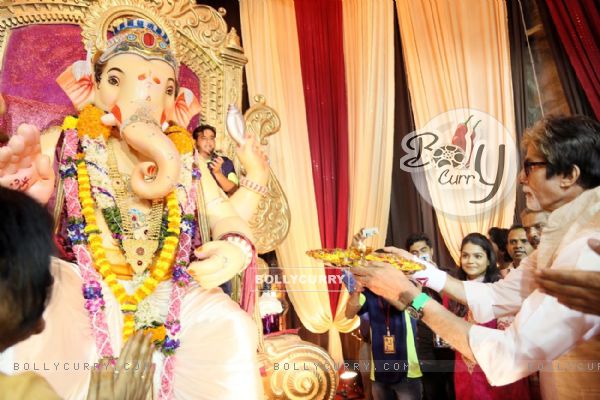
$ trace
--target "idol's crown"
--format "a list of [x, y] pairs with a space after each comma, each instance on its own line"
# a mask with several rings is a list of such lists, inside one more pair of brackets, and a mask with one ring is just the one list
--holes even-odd
[[107, 43], [106, 49], [100, 56], [98, 61], [102, 63], [117, 55], [127, 53], [134, 53], [148, 60], [155, 59], [161, 60], [167, 62], [177, 72], [178, 68], [178, 64], [174, 55], [170, 48], [170, 42], [168, 36], [162, 29], [151, 22], [144, 20], [134, 20], [128, 19], [120, 24], [114, 31], [114, 36]]

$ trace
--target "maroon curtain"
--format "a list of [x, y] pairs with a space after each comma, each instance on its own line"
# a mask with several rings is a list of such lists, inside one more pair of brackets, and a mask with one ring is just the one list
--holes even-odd
[[[314, 185], [322, 245], [327, 248], [347, 247], [348, 214], [348, 129], [343, 44], [342, 0], [296, 0], [295, 4], [301, 65], [307, 116], [307, 122], [312, 164]], [[334, 317], [340, 288], [339, 283], [328, 284], [331, 310]], [[338, 270], [326, 269], [327, 276], [340, 275]]]
[[600, 11], [597, 0], [545, 0], [557, 30], [558, 34], [572, 66], [594, 112], [596, 118], [600, 119], [600, 75], [598, 68], [600, 64]]

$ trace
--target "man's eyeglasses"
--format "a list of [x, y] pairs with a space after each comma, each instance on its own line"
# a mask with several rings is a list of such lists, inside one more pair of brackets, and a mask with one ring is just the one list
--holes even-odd
[[530, 176], [531, 170], [535, 167], [541, 166], [545, 166], [549, 164], [548, 162], [541, 161], [537, 162], [526, 160], [523, 163], [523, 168], [526, 176]]

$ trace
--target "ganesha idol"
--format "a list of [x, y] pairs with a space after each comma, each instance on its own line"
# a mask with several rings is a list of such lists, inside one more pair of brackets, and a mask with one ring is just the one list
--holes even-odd
[[[156, 368], [153, 384], [155, 398], [260, 399], [262, 391], [257, 360], [257, 329], [251, 317], [217, 287], [254, 263], [256, 255], [246, 217], [257, 207], [269, 177], [268, 163], [251, 135], [246, 135], [235, 113], [228, 125], [240, 128], [233, 134], [238, 140], [237, 156], [246, 170], [246, 184], [229, 199], [217, 186], [204, 162], [197, 162], [191, 135], [184, 128], [201, 107], [191, 91], [178, 86], [178, 62], [171, 50], [169, 38], [157, 25], [144, 20], [126, 19], [100, 48], [92, 48], [86, 61], [77, 61], [56, 79], [80, 113], [65, 119], [60, 133], [41, 136], [33, 125], [21, 125], [6, 147], [0, 149], [0, 184], [22, 189], [40, 201], [47, 202], [56, 186], [62, 192], [68, 248], [75, 258], [72, 263], [56, 258], [51, 261], [55, 284], [45, 316], [46, 330], [4, 353], [3, 369], [12, 373], [22, 372], [26, 365], [42, 374], [63, 398], [83, 399], [89, 384], [91, 366], [100, 359], [118, 356], [124, 342], [138, 329], [151, 332], [157, 345], [153, 358]], [[213, 242], [199, 235], [200, 215], [207, 216]], [[59, 175], [53, 173], [53, 162], [59, 162]], [[47, 156], [58, 145], [56, 160]]]

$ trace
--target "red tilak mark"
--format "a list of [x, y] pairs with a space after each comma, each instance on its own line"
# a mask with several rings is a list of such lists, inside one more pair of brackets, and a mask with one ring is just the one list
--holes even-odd
[[141, 74], [137, 77], [139, 78], [137, 79], [142, 81], [146, 79], [146, 75], [145, 74]]
[[161, 81], [158, 77], [154, 77], [153, 80], [156, 84], [160, 84], [161, 82]]

